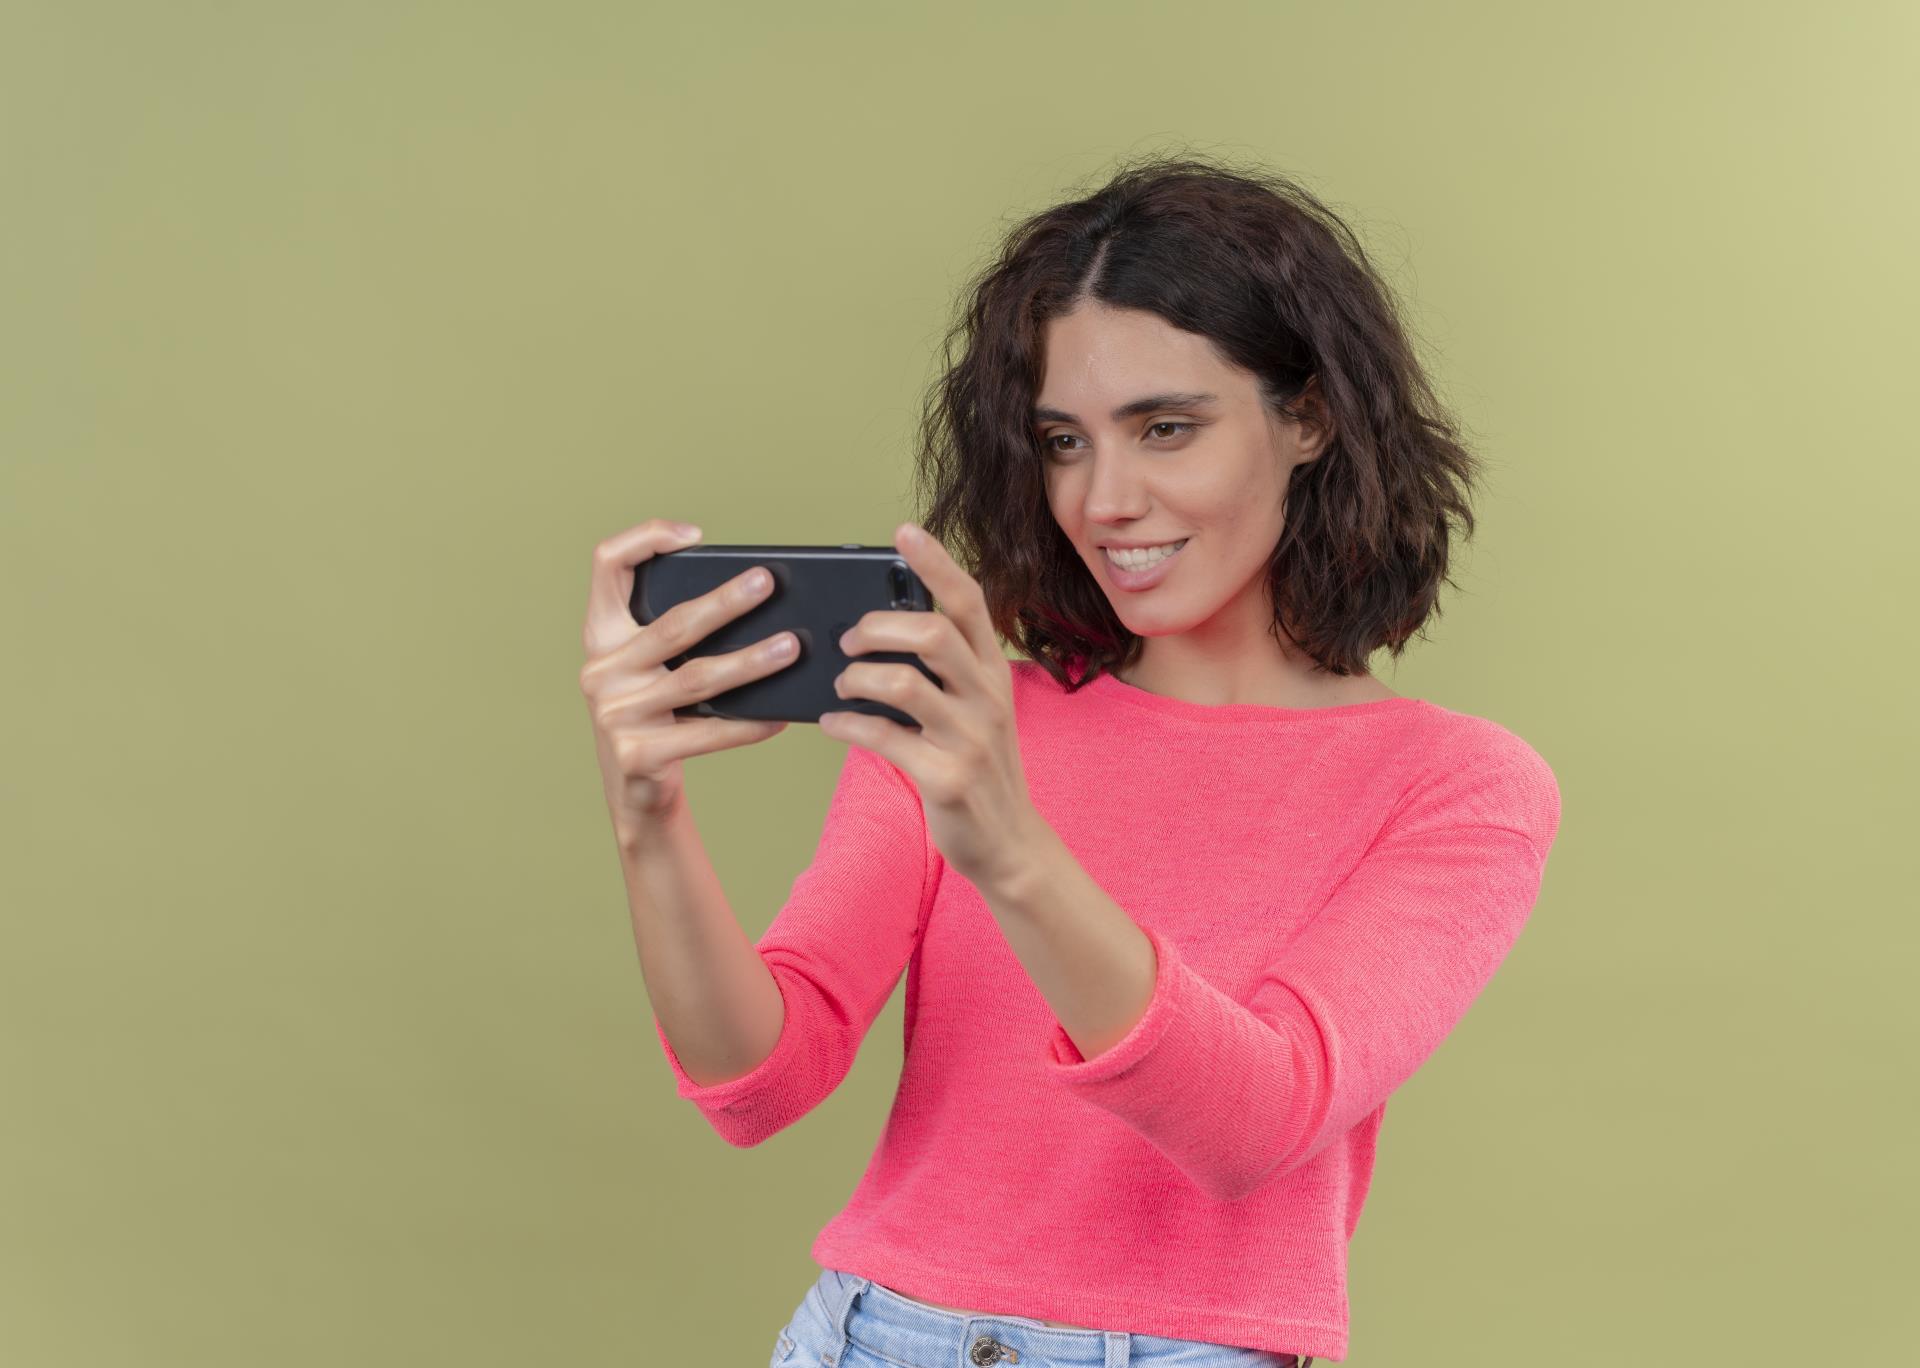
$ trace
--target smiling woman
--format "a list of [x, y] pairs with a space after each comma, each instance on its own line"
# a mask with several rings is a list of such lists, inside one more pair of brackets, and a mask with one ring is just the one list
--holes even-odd
[[[926, 414], [920, 469], [927, 513], [895, 529], [895, 546], [938, 599], [938, 612], [869, 614], [847, 632], [848, 653], [915, 652], [940, 680], [899, 662], [854, 659], [835, 683], [840, 696], [878, 698], [914, 716], [919, 730], [864, 713], [827, 713], [821, 729], [849, 744], [813, 860], [737, 975], [756, 995], [755, 1064], [696, 1081], [660, 1033], [680, 1091], [732, 1145], [753, 1146], [797, 1121], [835, 1089], [905, 969], [904, 1065], [890, 1115], [855, 1191], [812, 1242], [819, 1276], [773, 1344], [772, 1364], [1050, 1364], [1281, 1368], [1346, 1357], [1348, 1243], [1366, 1201], [1386, 1102], [1453, 1029], [1516, 941], [1537, 895], [1561, 810], [1552, 769], [1499, 724], [1392, 692], [1366, 671], [1374, 650], [1398, 652], [1433, 609], [1473, 462], [1434, 403], [1385, 293], [1344, 224], [1287, 179], [1182, 160], [1139, 166], [1022, 224], [972, 287]], [[714, 886], [686, 834], [683, 855], [650, 854], [660, 886]]]

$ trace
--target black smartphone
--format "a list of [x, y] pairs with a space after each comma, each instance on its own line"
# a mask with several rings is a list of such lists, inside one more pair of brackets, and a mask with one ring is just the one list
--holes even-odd
[[838, 545], [696, 545], [658, 554], [637, 564], [629, 608], [636, 622], [647, 626], [675, 604], [711, 591], [754, 566], [765, 566], [775, 582], [771, 594], [666, 663], [672, 669], [697, 656], [721, 654], [753, 645], [783, 630], [793, 631], [800, 645], [796, 658], [771, 673], [675, 710], [675, 716], [817, 723], [825, 711], [850, 711], [881, 715], [918, 731], [919, 723], [909, 715], [877, 700], [837, 695], [832, 682], [853, 660], [910, 663], [940, 688], [943, 682], [912, 652], [870, 651], [851, 657], [839, 650], [839, 637], [870, 610], [934, 611], [933, 598], [923, 582], [893, 546]]

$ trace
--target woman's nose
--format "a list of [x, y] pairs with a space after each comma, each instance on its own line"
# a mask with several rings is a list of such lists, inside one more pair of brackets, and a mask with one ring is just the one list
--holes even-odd
[[1119, 457], [1102, 458], [1095, 457], [1084, 502], [1084, 514], [1090, 522], [1129, 521], [1139, 518], [1145, 510], [1145, 485], [1142, 473], [1131, 462]]

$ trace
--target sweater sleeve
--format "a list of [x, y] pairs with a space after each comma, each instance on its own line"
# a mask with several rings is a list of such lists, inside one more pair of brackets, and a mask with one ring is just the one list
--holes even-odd
[[1429, 1057], [1465, 1014], [1514, 944], [1535, 902], [1559, 818], [1558, 786], [1546, 762], [1509, 732], [1510, 740], [1491, 764], [1438, 776], [1417, 787], [1313, 918], [1266, 963], [1244, 1002], [1222, 991], [1188, 965], [1170, 936], [1143, 925], [1159, 959], [1150, 1005], [1129, 1035], [1088, 1061], [1056, 1021], [1045, 1066], [1065, 1087], [1134, 1127], [1215, 1200], [1238, 1200], [1304, 1165], [1377, 1108]]
[[756, 1145], [805, 1115], [838, 1086], [918, 943], [930, 895], [926, 832], [918, 792], [907, 777], [876, 752], [849, 744], [813, 861], [794, 881], [784, 904], [756, 945], [782, 995], [785, 1011], [781, 1032], [771, 1054], [746, 1075], [704, 1086], [689, 1078], [655, 1015], [654, 1026], [681, 1098], [690, 1100], [725, 1141], [742, 1148]]

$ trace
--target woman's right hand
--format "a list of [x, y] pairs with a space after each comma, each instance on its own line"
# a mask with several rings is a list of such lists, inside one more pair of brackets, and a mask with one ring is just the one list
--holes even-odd
[[[630, 606], [635, 566], [657, 554], [695, 545], [699, 535], [682, 536], [670, 520], [654, 518], [604, 540], [595, 548], [583, 642], [587, 658], [579, 679], [589, 705], [609, 811], [623, 850], [666, 821], [683, 799], [681, 759], [764, 740], [784, 730], [786, 722], [676, 716], [673, 711], [785, 667], [798, 657], [791, 649], [783, 657], [768, 653], [770, 645], [797, 645], [790, 631], [723, 655], [693, 657], [674, 670], [663, 664], [766, 598], [772, 580], [765, 569], [754, 568], [704, 594], [674, 605], [645, 627], [635, 622]], [[754, 576], [767, 576], [762, 588], [751, 586]]]

